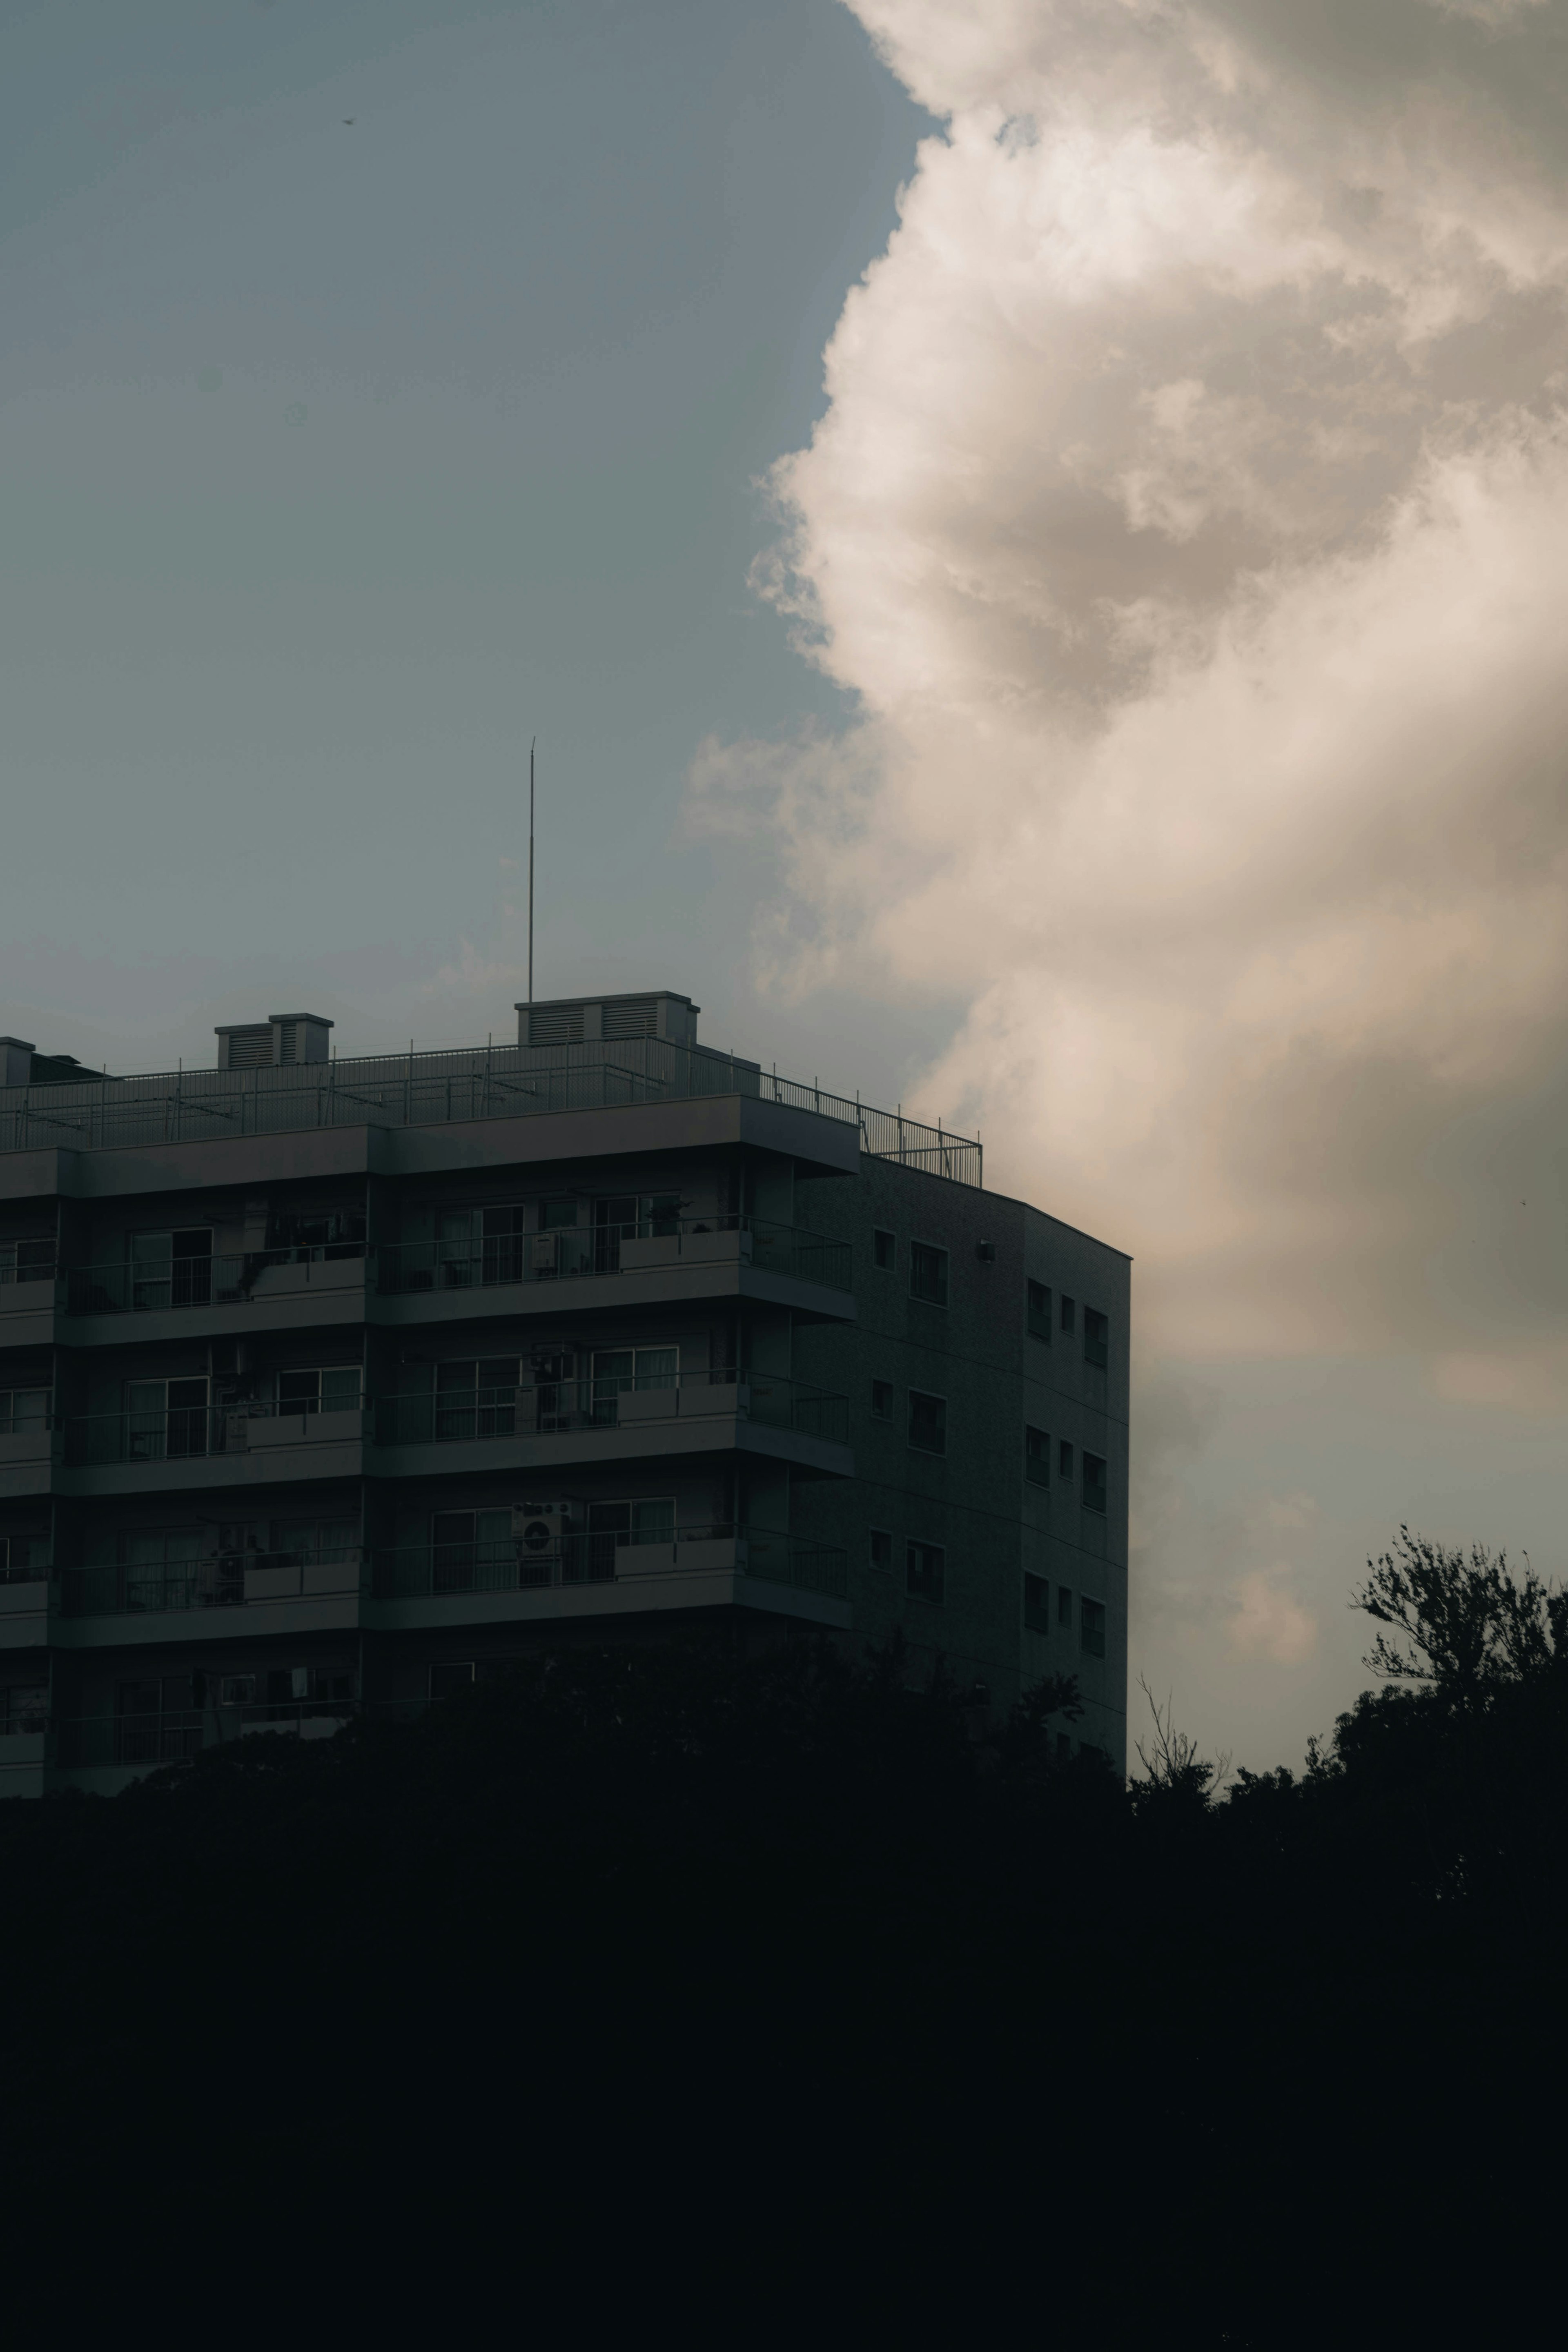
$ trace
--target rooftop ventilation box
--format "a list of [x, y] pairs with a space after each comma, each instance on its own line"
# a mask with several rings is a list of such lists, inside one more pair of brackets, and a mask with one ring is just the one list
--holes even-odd
[[331, 1021], [305, 1013], [269, 1017], [265, 1023], [231, 1024], [217, 1027], [219, 1069], [247, 1069], [325, 1063], [329, 1057], [328, 1032], [334, 1025]]
[[685, 1048], [696, 1045], [699, 1007], [683, 996], [666, 992], [548, 1001], [517, 1004], [520, 1045], [535, 1047], [654, 1038]]

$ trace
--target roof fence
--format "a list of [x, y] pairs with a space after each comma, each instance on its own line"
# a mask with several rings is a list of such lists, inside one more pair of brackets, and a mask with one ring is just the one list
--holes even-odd
[[862, 1152], [979, 1188], [983, 1181], [980, 1142], [788, 1078], [726, 1053], [645, 1037], [538, 1046], [510, 1045], [335, 1059], [301, 1065], [79, 1078], [0, 1088], [0, 1152], [58, 1147], [91, 1150], [334, 1127], [434, 1125], [737, 1094], [780, 1104], [858, 1128]]

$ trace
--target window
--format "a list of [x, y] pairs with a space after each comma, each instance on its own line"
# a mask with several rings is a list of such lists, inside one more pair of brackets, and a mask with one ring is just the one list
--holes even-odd
[[910, 1394], [909, 1443], [911, 1447], [934, 1454], [944, 1454], [946, 1446], [946, 1402], [942, 1398], [911, 1391]]
[[49, 1694], [47, 1684], [12, 1687], [0, 1691], [0, 1736], [42, 1733], [47, 1728]]
[[1103, 1368], [1108, 1364], [1108, 1348], [1109, 1328], [1107, 1316], [1086, 1307], [1084, 1313], [1084, 1357], [1089, 1363]]
[[1060, 1327], [1064, 1333], [1071, 1334], [1075, 1330], [1076, 1308], [1074, 1298], [1064, 1294], [1060, 1299]]
[[1070, 1481], [1073, 1475], [1074, 1459], [1074, 1450], [1071, 1443], [1062, 1440], [1058, 1445], [1058, 1475], [1062, 1479]]
[[437, 1512], [431, 1521], [431, 1591], [439, 1593], [514, 1589], [519, 1582], [517, 1549], [510, 1507]]
[[679, 1348], [673, 1345], [595, 1351], [592, 1361], [592, 1405], [595, 1423], [612, 1425], [616, 1420], [622, 1394], [675, 1391], [679, 1385]]
[[52, 1277], [55, 1266], [55, 1244], [52, 1238], [38, 1238], [0, 1243], [0, 1284], [42, 1280]]
[[519, 1360], [514, 1356], [504, 1359], [447, 1360], [436, 1365], [435, 1437], [439, 1441], [515, 1434]]
[[1049, 1483], [1049, 1438], [1047, 1433], [1031, 1426], [1026, 1428], [1026, 1476], [1028, 1482], [1042, 1485]]
[[47, 1533], [0, 1535], [0, 1583], [26, 1581], [46, 1573], [49, 1556], [49, 1539]]
[[618, 1572], [616, 1556], [624, 1547], [672, 1546], [676, 1538], [676, 1503], [670, 1496], [591, 1503], [588, 1507], [588, 1573], [595, 1579], [613, 1577]]
[[279, 1376], [278, 1407], [279, 1414], [357, 1412], [361, 1402], [361, 1366], [355, 1365], [281, 1371]]
[[1047, 1579], [1026, 1571], [1024, 1578], [1024, 1621], [1026, 1626], [1043, 1633], [1049, 1630], [1048, 1585]]
[[893, 1570], [893, 1538], [890, 1531], [873, 1528], [869, 1532], [869, 1557], [871, 1568], [878, 1572], [891, 1574]]
[[547, 1200], [542, 1203], [540, 1214], [540, 1228], [543, 1231], [555, 1231], [575, 1227], [578, 1221], [577, 1202], [574, 1199]]
[[205, 1377], [126, 1382], [125, 1389], [126, 1427], [126, 1459], [154, 1460], [205, 1454], [207, 1450], [207, 1382]]
[[641, 1196], [638, 1204], [638, 1236], [642, 1238], [671, 1236], [679, 1234], [683, 1197], [677, 1193], [662, 1193], [658, 1195]]
[[121, 1532], [118, 1547], [125, 1571], [122, 1587], [124, 1606], [128, 1612], [174, 1610], [197, 1606], [205, 1580], [202, 1574], [203, 1540], [199, 1530], [188, 1528]]
[[674, 1497], [658, 1497], [589, 1504], [588, 1523], [590, 1533], [613, 1533], [620, 1545], [669, 1544], [675, 1540], [676, 1507]]
[[1070, 1628], [1073, 1615], [1073, 1595], [1071, 1591], [1064, 1586], [1058, 1586], [1058, 1622], [1059, 1625]]
[[938, 1603], [944, 1599], [945, 1553], [942, 1548], [910, 1540], [907, 1545], [906, 1562], [906, 1589], [910, 1596]]
[[527, 1213], [521, 1203], [446, 1208], [437, 1210], [435, 1261], [440, 1284], [446, 1288], [519, 1281], [523, 1278], [523, 1237]]
[[873, 1234], [873, 1263], [879, 1269], [890, 1270], [894, 1268], [896, 1260], [896, 1241], [893, 1233], [881, 1229], [875, 1229]]
[[46, 1430], [48, 1424], [49, 1391], [47, 1387], [0, 1390], [0, 1436]]
[[1084, 1654], [1097, 1658], [1103, 1658], [1105, 1654], [1105, 1605], [1084, 1597], [1081, 1602], [1081, 1644]]
[[[363, 1256], [366, 1233], [364, 1213], [361, 1208], [348, 1207], [318, 1212], [274, 1210], [268, 1223], [268, 1247], [297, 1250], [304, 1255], [340, 1259]], [[175, 1255], [180, 1255], [177, 1234]]]
[[131, 1305], [135, 1311], [209, 1303], [211, 1296], [212, 1239], [211, 1229], [184, 1229], [128, 1235], [131, 1280]]
[[1106, 1463], [1103, 1459], [1085, 1452], [1082, 1457], [1082, 1498], [1085, 1507], [1102, 1514], [1107, 1510]]
[[226, 1706], [243, 1706], [254, 1704], [257, 1696], [257, 1677], [253, 1673], [222, 1676], [220, 1686], [220, 1704]]
[[1051, 1338], [1051, 1292], [1048, 1286], [1031, 1279], [1027, 1285], [1027, 1327], [1029, 1334], [1049, 1344]]
[[910, 1244], [910, 1296], [926, 1302], [945, 1307], [948, 1299], [948, 1251], [922, 1243], [915, 1242]]
[[[311, 1565], [351, 1563], [357, 1559], [360, 1544], [359, 1522], [353, 1518], [323, 1520], [313, 1518], [297, 1521], [273, 1521], [271, 1528], [271, 1558], [278, 1563], [297, 1561]], [[220, 1538], [236, 1530], [220, 1529]]]
[[891, 1382], [874, 1379], [871, 1382], [871, 1411], [873, 1417], [885, 1420], [892, 1420], [894, 1411], [894, 1390]]

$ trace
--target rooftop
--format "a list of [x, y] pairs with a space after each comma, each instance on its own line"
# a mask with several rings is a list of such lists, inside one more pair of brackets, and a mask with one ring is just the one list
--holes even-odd
[[979, 1142], [829, 1092], [696, 1043], [697, 1008], [685, 997], [659, 993], [553, 1000], [518, 1007], [520, 1043], [345, 1058], [328, 1054], [326, 1020], [305, 1012], [223, 1026], [217, 1033], [219, 1067], [117, 1076], [95, 1073], [10, 1037], [0, 1043], [0, 1153], [57, 1146], [83, 1151], [331, 1127], [436, 1125], [737, 1093], [858, 1127], [862, 1151], [973, 1186], [983, 1181]]

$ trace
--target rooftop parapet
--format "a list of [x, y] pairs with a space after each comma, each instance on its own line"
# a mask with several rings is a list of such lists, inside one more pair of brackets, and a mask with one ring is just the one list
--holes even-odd
[[338, 1127], [421, 1127], [739, 1094], [857, 1127], [862, 1151], [976, 1186], [983, 1179], [977, 1142], [762, 1069], [758, 1064], [694, 1045], [682, 1046], [646, 1034], [637, 1037], [534, 1046], [502, 1045], [134, 1076], [64, 1083], [11, 1085], [0, 1090], [0, 1153], [55, 1147], [89, 1150]]

